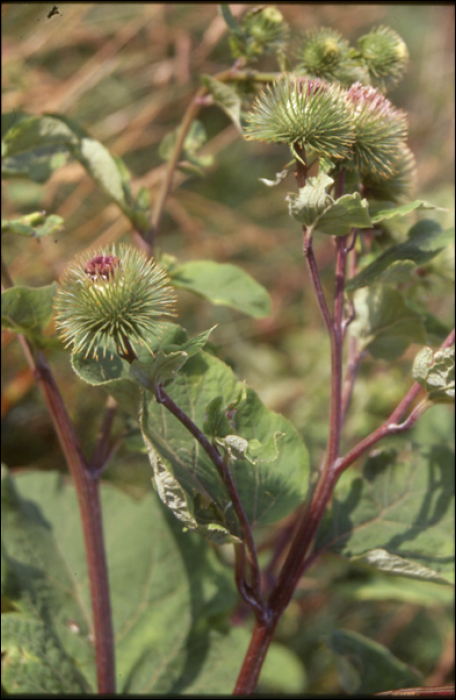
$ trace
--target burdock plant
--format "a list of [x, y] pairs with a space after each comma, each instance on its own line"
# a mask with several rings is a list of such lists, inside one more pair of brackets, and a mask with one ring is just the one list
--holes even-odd
[[[414, 183], [415, 160], [407, 142], [407, 117], [383, 93], [403, 75], [408, 55], [402, 38], [382, 27], [362, 37], [354, 48], [331, 28], [308, 33], [295, 55], [296, 66], [287, 65], [283, 53], [287, 29], [280, 11], [257, 7], [238, 22], [223, 4], [235, 61], [231, 69], [205, 80], [174, 135], [166, 140], [167, 169], [151, 213], [146, 191], [133, 194], [126, 166], [66, 117], [7, 115], [3, 146], [5, 175], [47, 173], [61, 156], [76, 158], [128, 219], [143, 253], [131, 244], [93, 248], [74, 258], [56, 285], [38, 289], [12, 286], [3, 296], [3, 325], [20, 335], [22, 346], [47, 404], [76, 487], [83, 528], [87, 569], [73, 555], [61, 565], [69, 547], [59, 545], [52, 557], [49, 522], [63, 524], [75, 508], [65, 489], [53, 485], [29, 490], [28, 499], [43, 500], [43, 515], [17, 494], [11, 480], [5, 479], [5, 571], [2, 602], [6, 620], [1, 681], [7, 692], [92, 692], [94, 638], [98, 693], [115, 694], [114, 638], [101, 514], [100, 478], [119, 442], [123, 439], [149, 473], [160, 502], [147, 490], [140, 504], [106, 488], [108, 538], [115, 609], [119, 693], [222, 693], [253, 694], [280, 620], [300, 583], [324, 553], [335, 553], [357, 569], [357, 579], [381, 576], [381, 591], [389, 575], [446, 584], [451, 574], [450, 508], [452, 453], [443, 444], [419, 449], [412, 441], [403, 459], [397, 449], [379, 450], [379, 441], [408, 432], [432, 405], [454, 401], [454, 334], [428, 311], [422, 297], [431, 263], [451, 239], [435, 221], [421, 218], [404, 238], [394, 220], [433, 205], [409, 199]], [[220, 358], [216, 343], [206, 347], [212, 328], [192, 338], [176, 321], [176, 288], [261, 319], [272, 313], [268, 292], [237, 266], [205, 260], [179, 261], [154, 250], [162, 216], [181, 155], [200, 175], [208, 161], [197, 156], [205, 134], [195, 115], [209, 103], [221, 106], [247, 139], [283, 145], [284, 169], [267, 186], [279, 185], [292, 168], [297, 188], [285, 197], [309, 272], [304, 284], [313, 290], [329, 342], [331, 356], [326, 447], [312, 466], [303, 438], [286, 418], [273, 412]], [[383, 646], [351, 630], [333, 629], [325, 616], [325, 638], [332, 654], [340, 658], [344, 691], [361, 694], [419, 684], [418, 675]], [[44, 352], [63, 345], [43, 332], [55, 309], [56, 326], [79, 379], [108, 392], [107, 408], [91, 460], [86, 459]], [[367, 357], [384, 362], [382, 378], [383, 423], [350, 429], [349, 414], [357, 377]], [[384, 387], [394, 382], [386, 370], [415, 342], [421, 347], [411, 365], [410, 387], [396, 405], [385, 407]], [[36, 237], [54, 233], [62, 220], [37, 213], [2, 224], [3, 232]], [[334, 259], [333, 294], [322, 281], [313, 242], [327, 240]], [[280, 73], [264, 73], [248, 65], [274, 50], [280, 56]], [[93, 609], [93, 629], [84, 606], [87, 571]], [[43, 492], [63, 501], [63, 508], [47, 510]], [[123, 434], [112, 439], [113, 415], [117, 413]], [[288, 679], [287, 669], [275, 678], [280, 689]], [[305, 584], [295, 610], [307, 604]], [[250, 613], [254, 620], [243, 629], [238, 625]], [[224, 559], [228, 546], [233, 555], [228, 566]], [[13, 286], [4, 264], [4, 283]], [[126, 473], [124, 453], [120, 457], [122, 475]], [[382, 668], [372, 681], [371, 669]]]

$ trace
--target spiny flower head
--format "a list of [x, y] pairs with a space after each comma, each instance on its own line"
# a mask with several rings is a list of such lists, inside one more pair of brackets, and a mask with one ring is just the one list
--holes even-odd
[[75, 259], [69, 266], [60, 280], [55, 303], [56, 323], [66, 347], [73, 345], [73, 351], [95, 356], [98, 346], [106, 347], [113, 341], [119, 355], [130, 356], [135, 345], [142, 345], [152, 353], [152, 343], [159, 337], [163, 318], [175, 316], [175, 293], [165, 272], [156, 266], [144, 253], [132, 247], [120, 245], [118, 253], [114, 244], [110, 250], [87, 251]]
[[288, 75], [269, 86], [256, 98], [252, 110], [247, 117], [246, 138], [299, 145], [314, 152], [319, 157], [326, 157], [330, 159], [341, 159], [349, 156], [354, 139], [354, 124], [351, 110], [338, 86], [330, 85], [319, 79], [310, 79]]
[[338, 31], [328, 28], [320, 28], [306, 33], [296, 52], [298, 63], [295, 70], [299, 73], [304, 73], [311, 77], [317, 77], [330, 82], [336, 81], [347, 86], [356, 81], [368, 83], [369, 79], [367, 72], [360, 62], [355, 60], [354, 53], [349, 44]]
[[379, 27], [370, 33], [362, 37], [358, 41], [359, 50], [371, 78], [371, 82], [379, 88], [383, 90], [397, 83], [403, 75], [408, 61], [409, 55], [406, 45], [399, 35], [388, 27]]
[[407, 136], [407, 122], [405, 113], [400, 110], [394, 108], [390, 101], [374, 88], [369, 86], [364, 86], [360, 83], [355, 83], [346, 93], [347, 99], [351, 103], [353, 112], [355, 133], [355, 139], [353, 155], [355, 165], [363, 175], [372, 175], [379, 178], [391, 178], [397, 170], [399, 157]]

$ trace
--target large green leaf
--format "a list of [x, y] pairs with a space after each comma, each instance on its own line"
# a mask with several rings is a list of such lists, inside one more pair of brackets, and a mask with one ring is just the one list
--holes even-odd
[[92, 138], [77, 124], [68, 118], [57, 115], [45, 115], [38, 117], [22, 117], [7, 130], [2, 143], [2, 171], [4, 175], [26, 175], [39, 182], [43, 182], [52, 174], [52, 170], [64, 164], [68, 155], [78, 159], [88, 173], [102, 190], [116, 203], [133, 224], [143, 230], [148, 226], [148, 213], [144, 209], [143, 196], [135, 202], [131, 193], [129, 172], [122, 160], [111, 155], [104, 145]]
[[441, 252], [453, 239], [453, 231], [443, 231], [439, 223], [428, 219], [419, 222], [410, 229], [407, 240], [388, 249], [375, 260], [361, 271], [347, 283], [347, 291], [352, 291], [358, 288], [371, 285], [376, 282], [397, 282], [407, 278], [416, 267], [424, 265]]
[[[219, 411], [223, 410], [228, 418], [232, 435], [220, 434], [220, 452], [230, 457], [230, 469], [251, 525], [271, 523], [283, 517], [303, 500], [307, 491], [308, 459], [306, 448], [292, 425], [284, 418], [266, 409], [253, 391], [238, 382], [228, 366], [204, 351], [190, 357], [179, 359], [180, 368], [174, 380], [165, 386], [172, 399], [200, 429], [206, 428], [216, 398]], [[79, 376], [91, 384], [103, 386], [124, 408], [132, 413], [140, 425], [154, 472], [155, 483], [162, 499], [187, 526], [212, 539], [230, 539], [242, 536], [237, 519], [219, 473], [206, 453], [179, 420], [157, 403], [150, 390], [155, 380], [155, 362], [149, 359], [149, 365], [143, 360], [130, 366], [114, 354], [100, 352], [96, 358], [73, 355], [73, 365]], [[174, 356], [178, 347], [190, 347], [183, 331], [170, 323], [161, 347], [156, 349], [156, 357], [166, 354], [168, 349]]]
[[[65, 513], [61, 512], [60, 535], [64, 538], [69, 536], [68, 526], [74, 531], [67, 542], [68, 549], [59, 549], [48, 520], [35, 503], [20, 496], [6, 470], [2, 469], [2, 541], [3, 551], [2, 574], [2, 684], [8, 693], [77, 693], [89, 690], [90, 684], [84, 676], [93, 676], [93, 647], [90, 638], [91, 631], [90, 614], [81, 599], [81, 586], [87, 585], [86, 572], [72, 566], [71, 560], [78, 556], [72, 543], [81, 526], [76, 523], [78, 512], [76, 503]], [[55, 475], [43, 475], [47, 488], [50, 507], [53, 499], [59, 500]], [[41, 491], [43, 482], [35, 475], [33, 484]], [[37, 493], [28, 494], [36, 499]], [[92, 670], [87, 674], [88, 666]]]
[[[101, 493], [116, 649], [117, 693], [218, 695], [231, 693], [249, 643], [249, 631], [229, 626], [227, 618], [237, 599], [232, 572], [220, 563], [214, 551], [199, 538], [183, 530], [151, 492], [139, 502], [107, 485], [102, 485]], [[72, 486], [53, 473], [23, 473], [13, 481], [5, 472], [2, 487], [2, 520], [6, 553], [2, 570], [2, 616], [3, 686], [9, 693], [70, 693], [95, 692], [94, 648], [91, 638], [91, 603], [76, 493]], [[262, 673], [262, 682], [283, 692], [302, 692], [305, 681], [302, 665], [291, 652], [273, 643]], [[280, 672], [286, 667], [286, 677]]]
[[212, 261], [192, 261], [167, 270], [174, 286], [186, 289], [210, 301], [215, 304], [229, 306], [256, 318], [262, 318], [268, 316], [271, 312], [271, 306], [269, 294], [264, 287], [257, 282], [246, 272], [235, 265], [219, 263]]
[[39, 288], [34, 288], [18, 286], [5, 290], [2, 294], [2, 327], [24, 335], [31, 341], [42, 348], [52, 340], [42, 336], [42, 331], [49, 323], [53, 314], [52, 304], [55, 292], [55, 284]]
[[2, 141], [2, 173], [3, 177], [14, 176], [27, 176], [37, 182], [43, 182], [47, 180], [55, 169], [64, 165], [71, 149], [77, 142], [77, 136], [70, 127], [63, 121], [50, 115], [40, 117], [22, 115], [18, 120], [10, 119], [10, 124]]
[[344, 474], [337, 488], [331, 511], [318, 536], [318, 547], [329, 548], [366, 566], [396, 575], [439, 582], [453, 582], [454, 577], [454, 451], [438, 443], [424, 447], [414, 444], [408, 453], [399, 458], [395, 450], [380, 451], [367, 459], [362, 476], [349, 470]]
[[363, 695], [369, 695], [384, 691], [416, 686], [421, 678], [408, 666], [397, 658], [384, 646], [354, 631], [339, 629], [330, 634], [327, 639], [328, 646], [335, 653], [341, 684], [345, 692], [350, 695], [358, 694]]
[[368, 350], [373, 357], [388, 360], [392, 360], [401, 356], [410, 343], [426, 343], [426, 337], [423, 323], [420, 316], [406, 305], [402, 295], [396, 290], [378, 285], [358, 290], [354, 295], [354, 302], [356, 317], [350, 327], [350, 332], [359, 339], [361, 347]]

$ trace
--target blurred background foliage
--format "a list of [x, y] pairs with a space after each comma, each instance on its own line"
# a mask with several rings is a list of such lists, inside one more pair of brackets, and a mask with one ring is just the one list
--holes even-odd
[[[159, 235], [158, 252], [174, 255], [180, 261], [208, 259], [239, 264], [268, 289], [274, 306], [272, 316], [258, 321], [179, 291], [179, 322], [192, 335], [219, 323], [212, 337], [220, 354], [269, 406], [294, 421], [310, 450], [313, 464], [317, 464], [326, 440], [330, 375], [329, 346], [307, 276], [299, 225], [290, 219], [284, 195], [295, 187], [292, 177], [276, 188], [265, 188], [258, 178], [273, 179], [290, 158], [286, 147], [244, 141], [224, 113], [214, 106], [203, 109], [199, 117], [209, 137], [202, 153], [214, 157], [203, 178], [177, 172]], [[76, 120], [115, 155], [123, 158], [131, 171], [134, 191], [146, 185], [154, 202], [166, 169], [158, 151], [165, 134], [177, 127], [204, 74], [214, 75], [232, 65], [226, 26], [214, 3], [61, 3], [50, 18], [51, 3], [2, 3], [3, 71], [3, 112], [58, 113]], [[351, 43], [377, 25], [388, 25], [406, 41], [411, 60], [405, 77], [387, 97], [409, 115], [409, 144], [417, 159], [417, 196], [447, 210], [429, 213], [446, 228], [453, 224], [454, 78], [454, 6], [434, 4], [280, 4], [280, 10], [292, 29], [292, 43], [309, 29], [325, 26], [335, 28]], [[380, 602], [360, 601], [359, 574], [333, 558], [305, 583], [307, 595], [297, 597], [285, 616], [279, 636], [306, 661], [311, 690], [330, 692], [337, 684], [335, 666], [320, 639], [325, 630], [344, 625], [381, 641], [435, 682], [444, 682], [449, 674], [448, 644], [454, 645], [446, 602], [438, 604], [432, 596], [411, 603], [403, 600], [406, 583], [401, 594], [379, 593]], [[43, 286], [57, 279], [73, 256], [88, 247], [106, 245], [116, 241], [133, 242], [129, 223], [76, 162], [67, 164], [42, 185], [19, 179], [5, 182], [2, 189], [3, 218], [11, 218], [42, 209], [63, 216], [66, 230], [57, 236], [36, 240], [7, 236], [3, 242], [4, 259], [16, 284]], [[11, 467], [65, 470], [51, 423], [12, 333], [3, 333], [2, 458]], [[410, 385], [410, 366], [418, 347], [412, 346], [394, 366], [365, 359], [346, 429], [347, 445], [381, 423]], [[54, 349], [48, 353], [85, 450], [91, 450], [100, 427], [105, 395], [76, 381], [65, 353]], [[451, 327], [454, 310], [448, 284], [455, 277], [447, 251], [440, 263], [440, 277], [430, 270], [419, 301]], [[121, 445], [105, 477], [119, 481], [139, 497], [144, 488], [150, 488], [150, 470], [147, 459]], [[316, 241], [316, 253], [326, 291], [332, 294], [334, 249], [330, 238]], [[432, 409], [427, 430], [444, 430], [445, 440], [451, 431], [447, 407]], [[344, 595], [328, 606], [330, 586], [342, 579]], [[278, 70], [273, 56], [266, 56], [255, 66], [264, 71]], [[130, 426], [118, 415], [113, 432], [121, 437]], [[420, 215], [414, 214], [394, 232], [399, 238]], [[233, 15], [241, 17], [251, 4], [232, 4]]]

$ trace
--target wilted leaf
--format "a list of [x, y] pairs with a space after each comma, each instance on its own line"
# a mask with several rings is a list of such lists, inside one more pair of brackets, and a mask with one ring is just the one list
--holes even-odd
[[455, 396], [455, 351], [454, 346], [433, 352], [429, 347], [423, 348], [415, 358], [412, 370], [413, 378], [425, 388], [428, 394], [428, 398], [436, 403], [443, 403], [454, 402]]

